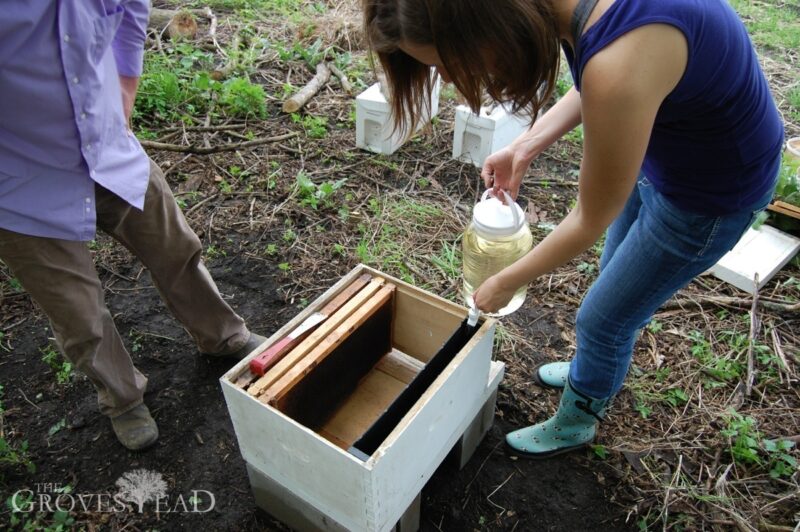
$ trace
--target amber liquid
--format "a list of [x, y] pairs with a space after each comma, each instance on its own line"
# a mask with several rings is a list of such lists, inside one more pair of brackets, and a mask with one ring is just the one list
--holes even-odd
[[[526, 225], [513, 235], [506, 237], [489, 239], [479, 235], [471, 225], [465, 233], [462, 239], [463, 269], [463, 285], [462, 294], [468, 306], [472, 307], [474, 303], [472, 294], [486, 279], [512, 264], [526, 254], [532, 247], [532, 236], [529, 229]], [[492, 315], [501, 316], [509, 314], [519, 308], [525, 300], [527, 289], [526, 285], [517, 290], [509, 303]]]

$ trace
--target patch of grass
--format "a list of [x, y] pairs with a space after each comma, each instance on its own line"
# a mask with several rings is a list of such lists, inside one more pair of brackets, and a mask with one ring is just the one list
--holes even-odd
[[212, 111], [212, 105], [216, 102], [213, 112], [233, 118], [266, 117], [265, 93], [262, 87], [252, 83], [245, 77], [233, 77], [221, 82], [213, 79], [210, 74], [216, 63], [212, 53], [196, 48], [191, 43], [177, 43], [164, 49], [164, 53], [146, 54], [143, 74], [140, 80], [134, 116], [134, 122], [146, 118], [151, 120], [169, 122], [181, 121], [192, 123], [194, 116]]
[[583, 141], [583, 127], [581, 123], [578, 126], [563, 136], [563, 140], [564, 139], [575, 144], [582, 145]]
[[205, 256], [209, 261], [217, 259], [223, 257], [227, 256], [227, 253], [222, 249], [212, 244], [206, 248], [205, 252]]
[[794, 205], [800, 207], [800, 183], [798, 179], [798, 171], [800, 168], [800, 161], [784, 154], [782, 160], [781, 168], [779, 174], [778, 182], [775, 193], [775, 197], [780, 200]]
[[289, 47], [282, 43], [274, 43], [273, 46], [281, 61], [304, 61], [311, 70], [315, 70], [317, 65], [327, 57], [334, 54], [331, 47], [323, 48], [323, 43], [321, 39], [317, 39], [311, 45], [300, 42], [295, 42]]
[[254, 84], [244, 78], [232, 78], [223, 82], [219, 90], [219, 104], [226, 110], [226, 114], [242, 118], [247, 118], [251, 117], [262, 118], [266, 117], [266, 96], [262, 86]]
[[[74, 529], [75, 520], [68, 511], [58, 509], [50, 512], [30, 510], [36, 506], [36, 495], [30, 490], [22, 490], [6, 498], [6, 506], [9, 511], [9, 524], [12, 529], [26, 531], [55, 532], [66, 532]], [[72, 492], [72, 486], [55, 489], [56, 497], [60, 494], [67, 494]]]
[[[388, 273], [394, 274], [403, 280], [412, 284], [418, 284], [414, 272], [424, 269], [417, 259], [418, 253], [413, 247], [413, 242], [409, 241], [408, 235], [431, 233], [440, 222], [443, 213], [438, 206], [404, 198], [396, 201], [382, 200], [372, 197], [369, 201], [367, 207], [371, 214], [375, 227], [359, 224], [362, 237], [355, 249], [356, 256], [363, 262]], [[446, 270], [452, 267], [453, 257], [448, 258], [439, 256], [442, 260]], [[456, 253], [451, 247], [450, 253]]]
[[456, 243], [443, 242], [441, 252], [430, 257], [430, 261], [439, 269], [446, 278], [451, 279], [458, 279], [461, 275], [461, 271], [462, 259], [460, 246]]
[[784, 6], [775, 5], [767, 2], [754, 2], [750, 0], [730, 0], [730, 3], [743, 19], [754, 43], [775, 49], [797, 50], [800, 46], [800, 11]]

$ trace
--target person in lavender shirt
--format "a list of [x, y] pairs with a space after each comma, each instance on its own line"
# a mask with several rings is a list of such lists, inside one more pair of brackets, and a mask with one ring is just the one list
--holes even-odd
[[40, 2], [12, 0], [4, 2], [0, 19], [0, 257], [49, 318], [57, 342], [65, 357], [89, 378], [97, 390], [100, 413], [109, 417], [117, 438], [127, 449], [140, 450], [156, 442], [159, 431], [142, 398], [148, 380], [134, 366], [104, 302], [103, 290], [87, 246], [98, 227], [134, 253], [148, 269], [166, 305], [188, 331], [201, 353], [241, 359], [266, 339], [250, 332], [241, 318], [224, 302], [201, 260], [202, 246], [180, 211], [161, 171], [147, 156], [128, 127], [142, 65], [149, 0], [64, 0]]

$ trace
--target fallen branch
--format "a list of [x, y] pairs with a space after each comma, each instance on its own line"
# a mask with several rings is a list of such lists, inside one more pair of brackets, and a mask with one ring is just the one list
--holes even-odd
[[349, 95], [353, 95], [353, 88], [346, 75], [346, 74], [333, 64], [329, 62], [328, 66], [333, 74], [338, 78], [343, 90]]
[[157, 150], [198, 154], [207, 154], [238, 150], [284, 140], [298, 136], [298, 132], [294, 132], [276, 136], [259, 138], [249, 141], [238, 143], [231, 143], [207, 147], [191, 145], [182, 145], [172, 144], [143, 140], [138, 141], [143, 147]]
[[[752, 301], [744, 298], [727, 296], [704, 296], [706, 297], [676, 299], [670, 300], [659, 309], [659, 313], [672, 310], [682, 310], [687, 307], [698, 306], [704, 308], [718, 306], [731, 306], [741, 308], [748, 308], [752, 306]], [[800, 303], [778, 303], [771, 301], [766, 301], [762, 299], [760, 303], [763, 308], [772, 311], [780, 313], [795, 313], [800, 311]]]
[[750, 397], [755, 377], [754, 360], [754, 346], [756, 339], [756, 333], [758, 329], [758, 324], [759, 320], [757, 315], [759, 274], [757, 272], [754, 277], [754, 292], [750, 314], [750, 327], [748, 340], [747, 361], [747, 372], [745, 394], [746, 397]]
[[317, 64], [315, 76], [303, 87], [295, 94], [286, 100], [283, 104], [282, 110], [286, 113], [292, 113], [297, 111], [304, 107], [313, 96], [330, 80], [331, 74], [331, 70], [323, 60]]

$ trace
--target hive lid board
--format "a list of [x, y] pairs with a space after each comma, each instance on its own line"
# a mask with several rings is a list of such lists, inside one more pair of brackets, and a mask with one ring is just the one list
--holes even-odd
[[713, 275], [753, 295], [756, 290], [755, 275], [758, 274], [758, 290], [764, 287], [781, 268], [795, 256], [800, 248], [800, 239], [767, 225], [763, 225], [758, 229], [749, 228], [734, 248], [721, 259], [709, 270]]

